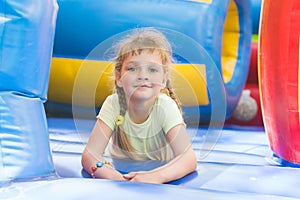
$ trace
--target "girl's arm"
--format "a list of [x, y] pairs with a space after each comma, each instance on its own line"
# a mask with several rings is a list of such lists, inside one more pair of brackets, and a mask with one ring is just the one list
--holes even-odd
[[167, 139], [171, 146], [176, 157], [166, 164], [150, 171], [144, 172], [132, 172], [123, 176], [130, 181], [141, 182], [160, 183], [164, 183], [172, 181], [181, 178], [195, 170], [197, 166], [197, 162], [196, 157], [191, 145], [185, 126], [181, 124], [172, 128], [167, 134]]
[[[110, 127], [105, 124], [102, 120], [98, 119], [91, 133], [90, 137], [86, 146], [82, 154], [82, 158], [81, 162], [84, 169], [86, 171], [90, 174], [92, 174], [92, 170], [91, 167], [95, 165], [98, 161], [104, 162], [104, 160], [102, 156], [110, 138], [112, 134], [112, 131]], [[94, 173], [94, 177], [101, 178], [115, 180], [124, 180], [124, 179], [121, 173], [114, 169], [111, 165], [106, 164], [101, 167], [102, 168], [97, 168], [97, 169]]]

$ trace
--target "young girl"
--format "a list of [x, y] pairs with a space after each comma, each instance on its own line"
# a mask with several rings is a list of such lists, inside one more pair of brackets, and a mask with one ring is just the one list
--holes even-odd
[[[92, 131], [88, 142], [82, 156], [82, 163], [84, 170], [91, 174], [92, 177], [102, 178], [114, 180], [125, 180], [138, 182], [159, 183], [164, 183], [178, 179], [194, 171], [197, 165], [196, 158], [189, 139], [183, 119], [180, 105], [173, 91], [168, 78], [170, 64], [172, 60], [172, 53], [170, 44], [162, 33], [155, 29], [151, 28], [145, 28], [141, 29], [136, 29], [133, 34], [121, 41], [115, 62], [115, 93], [107, 97], [101, 108], [95, 125]], [[131, 172], [124, 175], [119, 172], [109, 163], [104, 160], [103, 155], [106, 149], [113, 158], [128, 158], [136, 160], [155, 160], [168, 161], [165, 165], [149, 171], [143, 171]]]

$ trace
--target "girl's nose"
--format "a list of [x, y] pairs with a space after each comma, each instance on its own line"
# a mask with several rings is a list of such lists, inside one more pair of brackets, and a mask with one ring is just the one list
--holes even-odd
[[149, 80], [148, 77], [144, 76], [140, 76], [139, 75], [138, 80], [142, 81], [143, 80]]
[[142, 69], [140, 69], [138, 75], [138, 80], [149, 80], [148, 74], [147, 74], [146, 70]]

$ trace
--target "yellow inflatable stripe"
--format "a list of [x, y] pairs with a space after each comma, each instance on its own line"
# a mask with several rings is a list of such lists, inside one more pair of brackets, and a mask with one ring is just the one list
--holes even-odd
[[206, 80], [205, 65], [197, 64], [175, 64], [172, 68], [170, 75], [171, 81], [177, 95], [181, 102], [184, 106], [188, 106], [205, 105], [209, 104], [208, 96], [207, 91], [206, 84]]
[[[52, 58], [48, 95], [48, 100], [51, 101], [82, 106], [91, 107], [95, 106], [100, 107], [107, 96], [113, 92], [114, 85], [113, 72], [114, 64], [111, 62], [86, 60], [59, 58]], [[205, 65], [179, 64], [175, 64], [172, 68], [170, 75], [172, 83], [178, 97], [184, 106], [208, 105], [209, 103], [206, 85]]]
[[[262, 84], [261, 69], [264, 66], [261, 66], [261, 58], [260, 54], [261, 50], [260, 51], [261, 46], [262, 38], [261, 30], [259, 28], [258, 39], [258, 46], [257, 53], [258, 51], [257, 65], [258, 77], [259, 95], [260, 102], [262, 115], [264, 121], [264, 115], [265, 117], [264, 110], [264, 105], [262, 91]], [[262, 0], [261, 3], [261, 11], [260, 16], [263, 16], [264, 6], [264, 0]], [[260, 17], [260, 21], [259, 23], [261, 26], [263, 17]]]
[[188, 0], [194, 2], [207, 3], [211, 4], [212, 2], [212, 0]]
[[52, 101], [69, 104], [73, 104], [77, 105], [90, 107], [95, 106], [99, 107], [103, 102], [108, 95], [112, 93], [113, 86], [112, 71], [113, 67], [111, 62], [84, 60], [75, 59], [57, 58], [53, 58], [51, 66], [49, 86], [48, 93], [48, 99]]
[[225, 84], [226, 83], [230, 81], [232, 77], [236, 63], [238, 54], [239, 38], [239, 32], [240, 34], [239, 28], [240, 30], [239, 25], [238, 10], [236, 5], [233, 0], [231, 0], [229, 6], [224, 26], [223, 40], [222, 47], [222, 71]]

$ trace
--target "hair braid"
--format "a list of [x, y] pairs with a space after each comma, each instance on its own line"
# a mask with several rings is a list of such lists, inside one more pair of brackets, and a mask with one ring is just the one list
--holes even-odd
[[133, 149], [133, 148], [129, 142], [128, 138], [125, 132], [121, 130], [120, 125], [122, 125], [126, 112], [127, 108], [127, 104], [124, 91], [121, 87], [116, 86], [116, 92], [118, 96], [120, 108], [119, 118], [120, 117], [120, 115], [122, 120], [120, 124], [117, 124], [116, 132], [115, 135], [115, 139], [116, 145], [122, 149], [123, 150], [131, 152]]
[[120, 108], [120, 115], [124, 117], [127, 109], [127, 104], [124, 91], [121, 87], [116, 86], [116, 91], [118, 95], [119, 102]]
[[167, 92], [166, 92], [168, 96], [169, 96], [176, 102], [177, 106], [181, 113], [182, 115], [182, 109], [181, 104], [174, 91], [172, 85], [171, 87], [171, 83], [169, 79], [168, 79], [166, 83], [166, 86]]

